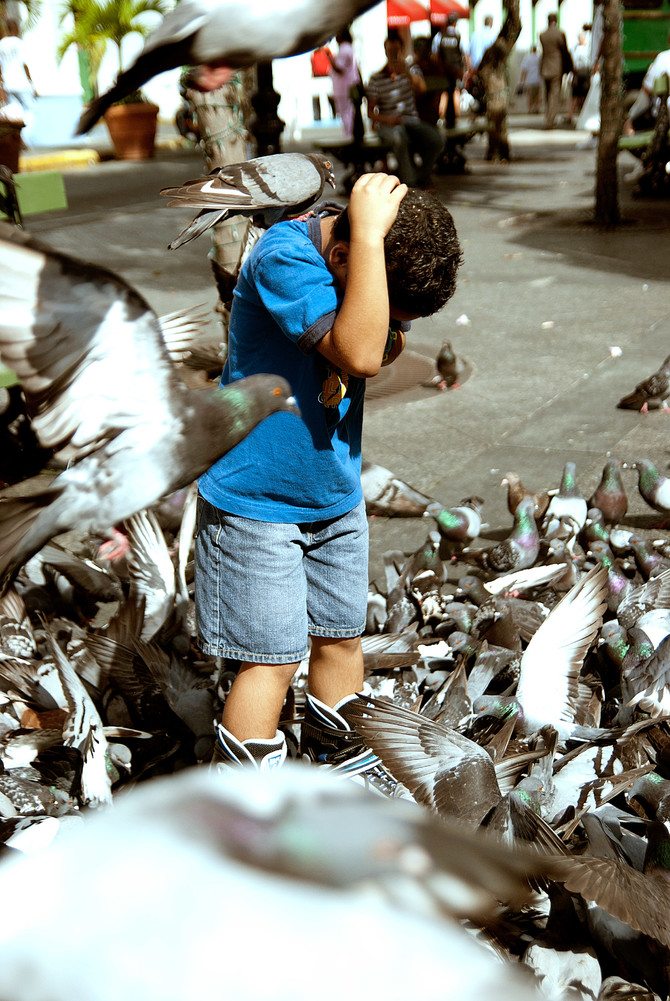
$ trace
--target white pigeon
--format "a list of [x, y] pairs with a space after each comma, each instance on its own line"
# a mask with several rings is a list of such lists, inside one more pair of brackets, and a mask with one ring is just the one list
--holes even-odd
[[287, 383], [277, 376], [259, 375], [210, 391], [186, 389], [170, 360], [155, 312], [131, 286], [109, 271], [59, 253], [7, 224], [0, 223], [0, 357], [19, 377], [33, 428], [42, 446], [58, 452], [60, 458], [71, 463], [46, 488], [35, 494], [0, 498], [0, 593], [23, 563], [55, 535], [75, 527], [81, 531], [113, 534], [115, 525], [169, 493], [192, 482], [268, 415], [285, 409], [295, 421], [297, 411]]
[[565, 464], [559, 489], [552, 497], [545, 513], [542, 523], [542, 536], [546, 541], [556, 537], [562, 537], [566, 532], [569, 539], [568, 548], [572, 551], [577, 533], [583, 528], [586, 521], [588, 506], [586, 500], [581, 494], [576, 483], [576, 464], [569, 460]]
[[174, 609], [177, 584], [174, 567], [162, 530], [154, 513], [147, 509], [135, 514], [124, 523], [129, 545], [127, 569], [130, 581], [129, 597], [137, 603], [143, 602], [144, 615], [140, 640], [149, 641], [160, 630]]
[[[159, 27], [148, 36], [142, 50], [132, 66], [120, 74], [112, 88], [87, 106], [78, 124], [77, 135], [87, 132], [111, 105], [140, 87], [157, 74], [182, 65], [241, 68], [260, 62], [307, 52], [322, 45], [356, 17], [375, 5], [379, 0], [283, 0], [279, 6], [275, 0], [183, 0], [165, 16]], [[202, 89], [213, 89], [209, 84], [198, 82], [197, 74], [194, 83]]]
[[[483, 1001], [538, 1001], [546, 997], [517, 964], [492, 956], [439, 909], [438, 897], [450, 894], [458, 911], [469, 898], [488, 900], [489, 909], [519, 884], [519, 856], [452, 828], [410, 803], [373, 796], [351, 783], [340, 783], [325, 771], [294, 764], [268, 775], [249, 769], [231, 769], [219, 776], [198, 768], [147, 782], [117, 798], [115, 811], [105, 811], [37, 855], [13, 860], [2, 867], [3, 895], [11, 904], [11, 919], [0, 924], [0, 996], [18, 1001], [140, 998], [144, 1001], [200, 1001], [213, 996], [245, 1001], [312, 1001], [316, 983], [322, 1001], [340, 1001], [344, 976], [359, 996], [401, 1001], [418, 995], [423, 1001]], [[25, 887], [49, 887], [37, 904]], [[381, 962], [374, 943], [388, 956]]]
[[522, 724], [525, 732], [532, 732], [547, 724], [554, 726], [563, 740], [569, 736], [574, 726], [575, 705], [578, 693], [578, 678], [586, 653], [598, 635], [607, 605], [607, 574], [603, 567], [597, 566], [578, 581], [552, 610], [534, 634], [522, 656], [516, 696], [522, 708]]
[[89, 807], [97, 807], [111, 804], [112, 798], [110, 774], [108, 768], [108, 744], [101, 718], [81, 679], [45, 624], [46, 635], [50, 650], [59, 673], [68, 708], [68, 715], [63, 727], [63, 743], [80, 751], [82, 758], [82, 769], [80, 781], [82, 802]]

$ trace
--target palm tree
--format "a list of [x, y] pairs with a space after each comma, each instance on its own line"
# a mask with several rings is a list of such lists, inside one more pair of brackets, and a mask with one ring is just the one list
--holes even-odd
[[98, 37], [104, 38], [117, 46], [119, 72], [123, 71], [122, 56], [122, 43], [128, 34], [138, 33], [144, 37], [149, 33], [150, 29], [136, 19], [147, 12], [156, 12], [164, 16], [169, 6], [166, 0], [95, 0], [91, 2], [79, 0], [81, 7], [91, 7], [93, 16], [90, 25], [92, 32]]
[[72, 17], [72, 28], [63, 37], [57, 51], [57, 57], [59, 62], [71, 46], [76, 45], [79, 64], [79, 73], [85, 104], [98, 97], [98, 75], [106, 47], [106, 40], [90, 33], [87, 17], [92, 5], [84, 0], [68, 0], [62, 6], [59, 24], [63, 25], [68, 17]]
[[72, 16], [73, 28], [63, 36], [57, 51], [60, 60], [70, 47], [75, 44], [80, 54], [80, 73], [86, 101], [98, 96], [97, 78], [108, 42], [117, 46], [119, 73], [122, 69], [122, 43], [128, 34], [137, 33], [144, 37], [152, 30], [138, 20], [145, 13], [154, 12], [164, 15], [170, 6], [165, 0], [66, 0], [62, 8], [61, 25], [68, 16]]

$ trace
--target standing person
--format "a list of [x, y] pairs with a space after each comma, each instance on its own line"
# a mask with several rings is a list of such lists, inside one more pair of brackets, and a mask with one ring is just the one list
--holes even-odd
[[363, 687], [362, 635], [367, 611], [368, 526], [360, 478], [364, 381], [401, 352], [410, 319], [438, 311], [453, 294], [461, 254], [452, 218], [442, 203], [426, 192], [410, 190], [394, 176], [372, 172], [358, 178], [346, 210], [276, 224], [263, 234], [243, 266], [235, 289], [230, 321], [229, 352], [222, 379], [225, 384], [256, 372], [269, 371], [289, 377], [302, 414], [273, 415], [201, 477], [195, 556], [196, 606], [200, 644], [208, 653], [241, 662], [217, 728], [217, 752], [228, 761], [246, 762], [267, 771], [286, 757], [286, 741], [277, 724], [292, 678], [311, 641], [308, 691], [301, 751], [313, 760], [337, 761], [354, 756], [347, 766], [351, 774], [378, 763], [346, 721], [346, 706]]
[[540, 73], [540, 57], [535, 44], [530, 51], [524, 55], [520, 68], [519, 92], [526, 94], [529, 114], [539, 113], [541, 108], [540, 91], [542, 80]]
[[466, 60], [461, 47], [461, 39], [456, 27], [458, 15], [452, 12], [447, 18], [444, 28], [436, 34], [433, 40], [433, 51], [439, 58], [446, 83], [447, 102], [445, 114], [445, 124], [447, 128], [453, 128], [459, 113], [459, 96], [463, 78], [467, 67]]
[[591, 70], [590, 47], [587, 42], [586, 32], [582, 30], [578, 36], [578, 41], [571, 54], [574, 68], [572, 76], [572, 84], [570, 114], [571, 119], [579, 115], [589, 89], [591, 77]]
[[[483, 81], [479, 73], [479, 67], [484, 54], [497, 38], [497, 32], [493, 25], [493, 19], [492, 15], [487, 15], [481, 27], [473, 33], [469, 41], [467, 68], [463, 81], [463, 87], [475, 102], [473, 107], [480, 115], [486, 112], [486, 89]], [[461, 107], [463, 102], [461, 96]]]
[[32, 115], [37, 94], [27, 63], [25, 48], [25, 44], [20, 36], [19, 22], [13, 18], [8, 18], [6, 22], [7, 33], [0, 41], [0, 90], [4, 91], [6, 104], [16, 104], [21, 108], [25, 125], [29, 126], [32, 120]]
[[474, 31], [470, 39], [468, 52], [469, 56], [469, 68], [471, 72], [475, 72], [478, 68], [485, 51], [492, 45], [497, 36], [497, 32], [493, 26], [493, 16], [487, 15], [484, 20], [483, 24], [479, 29]]
[[345, 136], [353, 138], [355, 109], [350, 92], [352, 87], [361, 82], [359, 70], [354, 52], [351, 33], [348, 28], [344, 28], [336, 36], [338, 51], [335, 57], [328, 48], [328, 54], [330, 62], [330, 75], [332, 83], [334, 100], [336, 112], [342, 123]]
[[[397, 172], [402, 182], [410, 186], [424, 186], [428, 184], [433, 167], [445, 144], [437, 127], [419, 118], [415, 100], [415, 93], [422, 94], [426, 93], [426, 83], [419, 65], [415, 62], [409, 69], [404, 59], [401, 40], [390, 35], [385, 42], [386, 64], [381, 70], [371, 76], [366, 91], [368, 114], [373, 126], [382, 140], [390, 146], [398, 162]], [[416, 168], [413, 157], [416, 152], [421, 157], [421, 168]]]
[[565, 34], [558, 28], [557, 15], [552, 13], [548, 15], [548, 27], [539, 36], [542, 49], [540, 72], [545, 84], [546, 103], [545, 108], [545, 128], [550, 129], [554, 127], [559, 107], [562, 80], [564, 72], [564, 53], [567, 53], [567, 42]]

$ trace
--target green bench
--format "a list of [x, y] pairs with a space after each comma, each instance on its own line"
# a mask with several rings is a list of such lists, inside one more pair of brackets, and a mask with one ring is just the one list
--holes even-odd
[[[54, 170], [22, 174], [13, 174], [9, 168], [0, 164], [0, 218], [8, 220], [18, 226], [22, 226], [23, 216], [64, 208], [67, 208], [67, 200], [61, 171]], [[18, 380], [12, 371], [0, 363], [0, 388], [5, 388], [16, 384]]]
[[[9, 195], [10, 201], [18, 203], [19, 214], [23, 216], [61, 209], [68, 207], [62, 172], [58, 170], [46, 170], [37, 172], [14, 174], [12, 179], [16, 197]], [[8, 184], [0, 174], [0, 217], [10, 218], [15, 221], [15, 213], [11, 209], [7, 212]]]
[[654, 95], [661, 99], [655, 129], [637, 132], [629, 136], [621, 136], [618, 141], [618, 150], [631, 152], [640, 158], [645, 170], [638, 179], [636, 195], [667, 195], [670, 188], [670, 175], [668, 171], [670, 164], [670, 123], [667, 104], [669, 91], [668, 74], [662, 74], [654, 83]]

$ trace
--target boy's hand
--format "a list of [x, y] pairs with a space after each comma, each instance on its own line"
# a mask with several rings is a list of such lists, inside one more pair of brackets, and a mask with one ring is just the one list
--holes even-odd
[[383, 173], [370, 172], [362, 175], [356, 182], [351, 193], [349, 208], [350, 229], [352, 241], [382, 242], [396, 218], [399, 206], [408, 189], [406, 184], [401, 184], [397, 177]]

